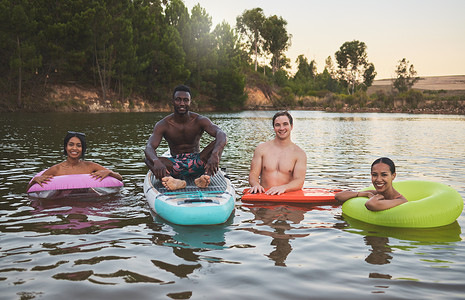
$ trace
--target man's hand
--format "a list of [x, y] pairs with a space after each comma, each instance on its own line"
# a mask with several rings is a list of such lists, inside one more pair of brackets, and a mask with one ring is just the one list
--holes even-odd
[[279, 195], [285, 192], [286, 191], [286, 187], [283, 185], [279, 186], [272, 187], [265, 192], [265, 194], [270, 195]]
[[158, 159], [157, 159], [153, 161], [153, 166], [151, 169], [152, 173], [154, 174], [156, 178], [160, 180], [164, 177], [166, 177], [169, 173], [165, 165]]
[[219, 168], [219, 156], [212, 153], [205, 166], [205, 171], [208, 175], [212, 176], [216, 174]]
[[249, 190], [250, 193], [265, 193], [265, 189], [260, 185], [256, 185], [252, 187]]

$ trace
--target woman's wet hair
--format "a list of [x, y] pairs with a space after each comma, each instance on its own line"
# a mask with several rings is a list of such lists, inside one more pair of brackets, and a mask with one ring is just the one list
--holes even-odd
[[290, 125], [293, 125], [293, 119], [289, 112], [287, 111], [280, 111], [278, 112], [274, 115], [272, 119], [272, 124], [274, 128], [275, 119], [278, 117], [283, 116], [287, 116], [289, 120]]
[[64, 143], [63, 147], [64, 151], [63, 153], [66, 157], [68, 155], [66, 150], [68, 142], [72, 137], [76, 137], [80, 140], [82, 148], [81, 159], [84, 159], [86, 150], [87, 148], [85, 136], [85, 134], [80, 132], [68, 131], [68, 132], [64, 139]]
[[382, 157], [377, 159], [372, 163], [371, 167], [371, 171], [375, 165], [379, 163], [383, 163], [389, 166], [390, 170], [390, 171], [393, 175], [396, 171], [396, 168], [394, 163], [390, 158], [384, 157]]

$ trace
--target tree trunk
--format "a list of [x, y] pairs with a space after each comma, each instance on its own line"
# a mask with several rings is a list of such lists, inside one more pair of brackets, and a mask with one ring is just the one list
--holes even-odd
[[101, 86], [103, 98], [103, 100], [106, 100], [106, 96], [105, 81], [103, 77], [98, 58], [97, 48], [96, 46], [96, 42], [94, 42], [94, 51], [96, 66], [99, 77], [99, 79]]
[[257, 63], [258, 58], [257, 43], [257, 41], [254, 42], [255, 50], [254, 48], [255, 56], [255, 63], [254, 61], [255, 65], [255, 73], [257, 70], [257, 65], [258, 61]]
[[22, 101], [21, 97], [22, 93], [22, 69], [21, 64], [22, 66], [21, 50], [19, 36], [17, 36], [17, 40], [18, 52], [19, 59], [18, 76], [18, 87], [17, 106], [18, 108], [22, 106]]

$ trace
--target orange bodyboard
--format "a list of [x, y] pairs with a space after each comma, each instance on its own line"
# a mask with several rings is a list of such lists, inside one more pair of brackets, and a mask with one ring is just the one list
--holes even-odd
[[244, 189], [243, 195], [241, 199], [245, 202], [266, 202], [299, 203], [333, 203], [338, 201], [335, 198], [335, 194], [343, 190], [339, 189], [308, 188], [304, 188], [298, 191], [288, 192], [284, 193], [280, 195], [268, 195], [264, 193], [257, 193], [253, 194], [249, 193], [249, 189]]

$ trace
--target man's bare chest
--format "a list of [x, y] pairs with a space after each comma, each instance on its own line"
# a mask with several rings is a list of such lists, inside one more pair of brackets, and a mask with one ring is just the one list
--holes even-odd
[[288, 173], [293, 171], [296, 162], [296, 158], [292, 156], [287, 153], [269, 153], [263, 157], [263, 169], [266, 171], [270, 172], [275, 171], [284, 172]]
[[164, 136], [166, 140], [176, 142], [186, 142], [198, 140], [201, 136], [203, 132], [201, 129], [191, 124], [175, 124], [177, 125], [173, 126], [166, 131]]

